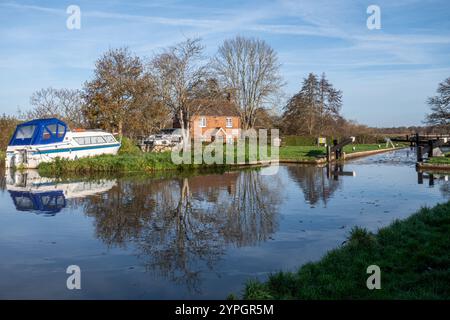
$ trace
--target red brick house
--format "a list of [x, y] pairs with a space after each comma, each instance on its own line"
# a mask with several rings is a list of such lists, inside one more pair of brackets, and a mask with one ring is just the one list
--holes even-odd
[[[230, 101], [225, 101], [217, 105], [199, 108], [201, 109], [196, 112], [196, 114], [190, 117], [190, 137], [195, 138], [196, 133], [200, 135], [200, 140], [209, 142], [214, 141], [219, 136], [223, 137], [223, 141], [229, 143], [237, 140], [241, 133], [241, 124], [239, 112], [235, 106]], [[179, 123], [175, 120], [174, 127], [180, 127]]]

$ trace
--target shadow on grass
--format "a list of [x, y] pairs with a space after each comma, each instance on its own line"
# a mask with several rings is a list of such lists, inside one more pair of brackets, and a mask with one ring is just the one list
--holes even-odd
[[324, 151], [320, 150], [311, 150], [306, 153], [306, 156], [311, 157], [317, 157], [324, 156], [327, 154]]

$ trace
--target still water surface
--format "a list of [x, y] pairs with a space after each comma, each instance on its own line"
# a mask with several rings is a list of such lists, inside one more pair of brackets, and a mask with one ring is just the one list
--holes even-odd
[[[362, 226], [374, 231], [399, 218], [405, 218], [422, 206], [429, 206], [450, 199], [450, 186], [445, 176], [417, 176], [414, 151], [401, 150], [352, 161], [339, 168], [332, 168], [294, 165], [280, 166], [276, 175], [267, 175], [269, 168], [183, 177], [111, 177], [58, 181], [40, 177], [34, 172], [19, 174], [0, 171], [0, 298], [129, 299], [223, 299], [230, 293], [240, 294], [246, 281], [252, 278], [265, 279], [269, 273], [281, 270], [294, 270], [305, 262], [319, 260], [328, 250], [340, 246], [353, 226]], [[82, 290], [67, 290], [65, 269], [70, 265], [80, 265]]]

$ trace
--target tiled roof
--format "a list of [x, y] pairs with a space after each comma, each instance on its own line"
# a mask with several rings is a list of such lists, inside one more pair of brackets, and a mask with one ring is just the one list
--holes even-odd
[[224, 101], [216, 102], [216, 103], [209, 105], [202, 106], [196, 113], [197, 115], [202, 116], [239, 116], [239, 114], [238, 110], [234, 104], [234, 103], [231, 102], [226, 100]]

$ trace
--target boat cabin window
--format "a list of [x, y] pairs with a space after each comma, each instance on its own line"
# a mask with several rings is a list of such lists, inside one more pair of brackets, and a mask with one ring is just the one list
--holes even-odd
[[[80, 145], [85, 145], [86, 143], [86, 138], [84, 137], [80, 137], [78, 138], [74, 138], [75, 141]], [[90, 143], [90, 140], [88, 140], [88, 143]]]
[[50, 124], [45, 126], [42, 134], [42, 138], [43, 140], [47, 140], [51, 138], [52, 136], [54, 137], [61, 138], [64, 136], [65, 132], [65, 128], [63, 125], [57, 124]]
[[36, 126], [34, 125], [29, 125], [31, 126], [27, 126], [19, 127], [15, 137], [13, 138], [16, 139], [22, 139], [20, 140], [27, 139], [31, 139], [33, 136], [36, 129]]
[[50, 210], [60, 209], [65, 207], [65, 199], [63, 195], [53, 196], [55, 195], [47, 195], [41, 197], [42, 204], [45, 209]]
[[34, 208], [34, 204], [31, 198], [32, 197], [22, 196], [18, 196], [13, 199], [17, 208], [20, 208], [20, 210], [31, 210]]
[[57, 132], [57, 124], [50, 124], [52, 125], [47, 125], [46, 127], [51, 134], [56, 136]]
[[92, 137], [91, 139], [91, 143], [94, 144], [99, 144], [106, 143], [106, 142], [103, 138], [102, 136], [95, 136], [97, 137]]
[[115, 139], [111, 136], [94, 136], [90, 137], [78, 137], [73, 139], [80, 145], [99, 144], [111, 143], [115, 142]]
[[51, 135], [48, 131], [44, 130], [43, 135], [42, 133], [42, 138], [43, 140], [47, 140], [50, 139]]
[[66, 127], [62, 125], [58, 124], [58, 135], [57, 133], [58, 138], [62, 138], [65, 134], [66, 130]]
[[105, 138], [107, 143], [112, 143], [116, 142], [114, 137], [112, 136], [106, 136], [103, 138]]

